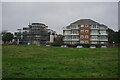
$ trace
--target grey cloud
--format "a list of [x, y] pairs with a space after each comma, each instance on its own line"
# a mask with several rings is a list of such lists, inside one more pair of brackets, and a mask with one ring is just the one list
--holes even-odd
[[115, 30], [118, 30], [118, 21], [117, 23], [118, 17], [118, 4], [114, 2], [89, 2], [85, 3], [81, 2], [67, 2], [61, 3], [63, 2], [58, 3], [52, 2], [48, 3], [38, 2], [25, 2], [21, 3], [17, 2], [18, 3], [13, 3], [7, 2], [9, 3], [3, 3], [2, 9], [3, 13], [3, 28], [4, 30], [8, 30], [13, 32], [16, 31], [17, 28], [23, 28], [21, 27], [26, 26], [30, 23], [28, 22], [42, 22], [49, 26], [49, 28], [54, 30], [58, 32], [56, 33], [62, 33], [62, 28], [77, 20], [84, 18], [89, 18], [97, 21], [106, 25]]

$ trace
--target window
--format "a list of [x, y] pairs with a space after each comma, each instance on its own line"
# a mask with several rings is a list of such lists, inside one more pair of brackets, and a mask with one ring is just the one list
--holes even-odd
[[86, 44], [88, 44], [88, 41], [85, 41]]
[[84, 30], [81, 30], [81, 33], [84, 33]]
[[80, 41], [80, 43], [84, 43], [84, 41]]
[[65, 31], [64, 34], [71, 34], [71, 31]]
[[65, 36], [65, 40], [71, 39], [71, 36]]
[[84, 25], [81, 25], [81, 27], [84, 27]]
[[72, 39], [78, 39], [78, 36], [72, 36]]
[[97, 41], [92, 41], [91, 44], [97, 44]]
[[88, 35], [86, 35], [85, 38], [88, 39]]
[[91, 25], [91, 28], [97, 28], [97, 25]]
[[70, 41], [67, 41], [64, 43], [69, 44], [70, 44]]
[[72, 44], [76, 44], [78, 42], [76, 41], [72, 41]]
[[98, 39], [98, 36], [91, 36], [91, 39]]
[[85, 37], [82, 35], [79, 37], [83, 39]]
[[77, 25], [73, 25], [72, 28], [73, 29], [77, 29], [79, 27]]
[[100, 42], [100, 44], [105, 44], [105, 42]]
[[91, 34], [98, 34], [98, 30], [91, 30]]
[[106, 34], [106, 30], [100, 30], [100, 34]]
[[88, 27], [88, 25], [85, 25], [85, 27]]
[[86, 33], [88, 33], [88, 30], [85, 30]]
[[78, 34], [78, 30], [72, 30], [72, 34]]
[[100, 40], [105, 40], [106, 38], [106, 36], [100, 36]]

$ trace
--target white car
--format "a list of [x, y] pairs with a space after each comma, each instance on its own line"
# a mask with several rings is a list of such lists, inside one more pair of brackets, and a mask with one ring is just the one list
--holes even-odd
[[45, 46], [49, 46], [51, 45], [47, 45]]
[[83, 46], [81, 45], [79, 45], [75, 48], [83, 48]]
[[101, 48], [107, 48], [107, 46], [101, 46]]
[[91, 45], [90, 48], [96, 48], [96, 46], [95, 45]]
[[66, 45], [61, 45], [61, 47], [69, 47]]

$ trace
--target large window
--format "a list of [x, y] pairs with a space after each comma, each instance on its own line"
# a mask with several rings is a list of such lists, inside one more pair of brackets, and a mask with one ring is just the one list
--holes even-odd
[[80, 43], [84, 43], [84, 41], [80, 41]]
[[97, 44], [97, 41], [92, 41], [91, 44]]
[[71, 31], [65, 31], [64, 34], [71, 34]]
[[98, 39], [98, 36], [91, 36], [91, 39]]
[[81, 27], [84, 27], [84, 25], [81, 25]]
[[105, 44], [105, 42], [100, 42], [100, 44]]
[[85, 33], [88, 33], [88, 30], [85, 30]]
[[72, 34], [78, 34], [78, 30], [72, 30]]
[[100, 30], [100, 34], [106, 34], [106, 30]]
[[84, 37], [85, 36], [81, 35], [80, 38], [83, 39]]
[[84, 30], [81, 30], [81, 33], [84, 33]]
[[106, 40], [106, 36], [100, 36], [100, 38], [99, 36], [100, 40]]
[[76, 44], [78, 42], [76, 41], [72, 41], [72, 44]]
[[87, 23], [85, 26], [86, 27], [88, 27]]
[[72, 25], [72, 29], [78, 29], [78, 26], [76, 25]]
[[88, 35], [86, 35], [85, 38], [88, 39]]
[[85, 44], [88, 44], [88, 41], [85, 41]]
[[91, 25], [91, 28], [98, 28], [98, 26], [96, 25]]
[[78, 39], [78, 36], [72, 36], [72, 39]]
[[65, 36], [65, 40], [67, 40], [71, 39], [71, 36]]
[[91, 34], [98, 34], [98, 30], [91, 30]]

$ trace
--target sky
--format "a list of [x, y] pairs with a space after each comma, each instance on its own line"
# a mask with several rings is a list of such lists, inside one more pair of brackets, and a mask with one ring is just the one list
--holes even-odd
[[2, 5], [2, 30], [7, 30], [11, 32], [15, 32], [18, 29], [20, 29], [24, 27], [28, 27], [29, 21], [30, 23], [34, 22], [38, 22], [43, 23], [48, 26], [49, 29], [55, 30], [58, 34], [62, 34], [63, 30], [63, 27], [65, 27], [76, 21], [80, 19], [91, 19], [98, 22], [98, 23], [103, 24], [104, 24], [110, 28], [116, 31], [118, 30], [118, 3], [116, 2], [3, 2]]

